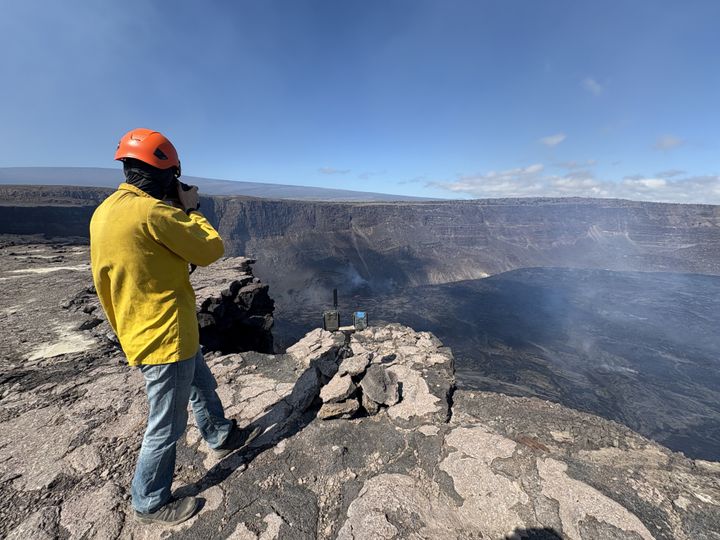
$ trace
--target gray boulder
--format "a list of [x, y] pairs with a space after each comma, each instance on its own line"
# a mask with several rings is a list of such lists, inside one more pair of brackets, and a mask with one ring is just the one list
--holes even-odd
[[318, 412], [318, 418], [325, 419], [338, 418], [349, 418], [360, 409], [360, 404], [357, 399], [353, 398], [342, 402], [325, 403]]
[[362, 406], [369, 415], [373, 415], [378, 413], [380, 409], [380, 404], [379, 404], [368, 397], [368, 395], [362, 392], [361, 398], [361, 402]]
[[376, 403], [389, 406], [394, 405], [400, 401], [400, 392], [397, 374], [387, 371], [384, 367], [374, 364], [368, 368], [360, 383], [364, 396]]
[[355, 354], [353, 356], [343, 359], [339, 365], [338, 374], [343, 375], [347, 374], [351, 376], [356, 376], [362, 374], [372, 359], [372, 353], [366, 352]]
[[338, 372], [327, 385], [323, 386], [320, 392], [320, 397], [324, 403], [333, 403], [342, 401], [348, 398], [355, 390], [356, 386], [349, 375], [340, 375]]

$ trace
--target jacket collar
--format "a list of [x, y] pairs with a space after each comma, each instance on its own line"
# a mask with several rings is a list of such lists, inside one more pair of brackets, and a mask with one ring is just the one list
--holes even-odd
[[135, 186], [125, 182], [122, 182], [118, 188], [118, 190], [123, 190], [131, 192], [139, 196], [150, 198], [154, 198], [146, 192]]

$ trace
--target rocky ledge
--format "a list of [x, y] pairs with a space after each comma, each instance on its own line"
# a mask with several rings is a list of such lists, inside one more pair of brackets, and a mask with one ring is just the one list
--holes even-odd
[[272, 333], [274, 304], [268, 293], [269, 286], [253, 275], [252, 266], [257, 261], [244, 257], [227, 257], [206, 268], [198, 267], [190, 277], [196, 293], [200, 340], [205, 350], [220, 351], [225, 353], [246, 351], [250, 350], [269, 353], [273, 353], [273, 337]]
[[[268, 293], [269, 286], [253, 275], [252, 266], [256, 260], [243, 257], [228, 257], [214, 263], [212, 269], [197, 267], [190, 278], [196, 293], [196, 304], [201, 344], [206, 351], [218, 351], [226, 353], [246, 351], [273, 352], [273, 336], [272, 332], [274, 304]], [[82, 331], [89, 331], [105, 347], [120, 347], [117, 339], [104, 316], [94, 287], [89, 285], [63, 303], [62, 307], [72, 313], [88, 315], [76, 328]]]
[[397, 325], [370, 328], [349, 336], [315, 329], [285, 354], [271, 355], [252, 352], [207, 355], [228, 414], [244, 425], [260, 425], [265, 431], [251, 446], [217, 462], [210, 454], [194, 425], [189, 427], [179, 447], [175, 494], [200, 496], [206, 500], [201, 513], [177, 528], [138, 525], [131, 517], [128, 489], [145, 422], [146, 406], [140, 373], [114, 362], [55, 358], [55, 365], [73, 361], [74, 374], [61, 380], [49, 378], [42, 384], [6, 381], [0, 402], [2, 438], [0, 450], [0, 534], [12, 538], [122, 538], [335, 539], [388, 539], [551, 538], [584, 539], [717, 538], [720, 527], [720, 464], [688, 460], [616, 424], [546, 402], [487, 393], [454, 391], [452, 354], [433, 335]]

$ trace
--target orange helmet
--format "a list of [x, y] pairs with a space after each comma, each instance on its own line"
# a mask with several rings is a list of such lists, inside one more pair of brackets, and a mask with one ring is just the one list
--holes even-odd
[[180, 176], [180, 163], [176, 149], [166, 137], [159, 132], [144, 128], [137, 128], [126, 133], [119, 141], [114, 160], [122, 161], [128, 158], [133, 158], [160, 169], [177, 168], [177, 176]]

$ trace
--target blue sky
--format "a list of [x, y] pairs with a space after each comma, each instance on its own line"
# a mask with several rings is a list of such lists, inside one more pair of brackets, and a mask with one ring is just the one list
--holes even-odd
[[343, 188], [449, 198], [517, 196], [616, 196], [636, 199], [720, 203], [720, 1], [443, 0], [205, 1], [4, 1], [0, 10], [0, 166], [120, 166], [111, 160], [119, 136], [132, 127], [151, 127], [167, 134], [179, 150], [185, 174], [217, 178]]

